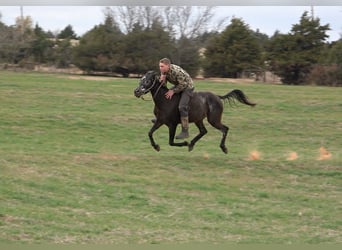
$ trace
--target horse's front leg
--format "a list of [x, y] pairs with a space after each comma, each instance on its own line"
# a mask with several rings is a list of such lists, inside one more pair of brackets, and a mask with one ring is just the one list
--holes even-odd
[[169, 129], [169, 145], [172, 146], [188, 146], [188, 142], [184, 141], [185, 142], [176, 143], [175, 144], [174, 139], [176, 131], [177, 125], [168, 125]]
[[157, 119], [152, 127], [148, 133], [148, 134], [150, 141], [151, 144], [156, 151], [160, 151], [160, 147], [159, 145], [155, 143], [153, 136], [153, 134], [160, 126], [161, 128], [162, 123], [158, 122], [158, 119]]

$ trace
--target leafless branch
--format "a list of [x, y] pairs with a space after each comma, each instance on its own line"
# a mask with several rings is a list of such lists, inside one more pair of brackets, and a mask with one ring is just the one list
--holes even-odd
[[213, 9], [216, 7], [205, 7], [183, 6], [170, 6], [166, 7], [148, 6], [116, 6], [110, 8], [115, 13], [116, 21], [124, 28], [124, 32], [131, 32], [135, 24], [138, 23], [146, 28], [150, 28], [155, 21], [157, 21], [163, 25], [167, 31], [171, 33], [174, 36], [192, 38], [205, 30], [213, 17]]

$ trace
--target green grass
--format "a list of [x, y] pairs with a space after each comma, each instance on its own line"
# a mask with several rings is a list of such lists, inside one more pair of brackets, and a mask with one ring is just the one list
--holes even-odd
[[[342, 215], [341, 196], [342, 88], [301, 87], [261, 84], [239, 84], [204, 81], [196, 81], [196, 90], [208, 90], [222, 95], [235, 88], [241, 89], [258, 105], [254, 108], [241, 105], [234, 107], [225, 104], [223, 122], [230, 127], [228, 141], [229, 155], [223, 154], [218, 146], [222, 134], [208, 125], [208, 134], [198, 142], [193, 152], [188, 153], [186, 148], [175, 148], [168, 146], [168, 132], [166, 127], [159, 128], [154, 137], [161, 147], [161, 152], [153, 151], [146, 134], [151, 126], [153, 102], [140, 100], [133, 96], [133, 90], [137, 85], [138, 79], [110, 79], [106, 81], [71, 78], [66, 75], [0, 72], [0, 182], [0, 242], [45, 243], [178, 243], [199, 242], [222, 243], [341, 243]], [[323, 145], [332, 155], [331, 159], [318, 162], [319, 149]], [[251, 150], [259, 150], [262, 159], [249, 162], [248, 155]], [[292, 161], [285, 160], [290, 151], [296, 151], [299, 159]], [[192, 124], [189, 132], [193, 137], [198, 130]]]

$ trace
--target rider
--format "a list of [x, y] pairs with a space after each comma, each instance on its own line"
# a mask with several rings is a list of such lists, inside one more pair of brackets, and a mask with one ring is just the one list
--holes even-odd
[[191, 98], [193, 94], [194, 87], [192, 79], [188, 73], [183, 69], [179, 66], [171, 63], [170, 59], [164, 58], [159, 61], [159, 66], [161, 74], [160, 81], [166, 85], [167, 81], [174, 85], [165, 95], [166, 99], [171, 99], [175, 93], [181, 93], [181, 96], [178, 108], [179, 108], [180, 115], [182, 127], [182, 130], [180, 134], [176, 136], [176, 139], [182, 139], [190, 137], [188, 132], [189, 124], [188, 114], [189, 110], [189, 103]]

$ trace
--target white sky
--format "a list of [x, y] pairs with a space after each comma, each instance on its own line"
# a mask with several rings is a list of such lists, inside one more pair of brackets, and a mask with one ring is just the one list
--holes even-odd
[[[215, 9], [214, 22], [223, 18], [228, 18], [229, 21], [233, 16], [241, 18], [254, 30], [259, 29], [261, 33], [265, 33], [271, 37], [277, 29], [282, 33], [286, 33], [290, 31], [293, 24], [299, 23], [300, 18], [304, 11], [311, 11], [311, 6], [220, 6]], [[70, 24], [78, 35], [82, 35], [94, 27], [94, 26], [103, 22], [104, 18], [103, 10], [106, 6], [24, 6], [24, 15], [32, 17], [34, 24], [38, 23], [45, 31], [60, 31]], [[330, 36], [328, 41], [335, 41], [341, 38], [342, 34], [342, 6], [314, 6], [314, 13], [315, 17], [320, 17], [320, 25], [330, 24], [331, 30], [326, 33]], [[14, 25], [16, 17], [20, 15], [20, 6], [0, 6], [1, 21], [8, 25]]]

